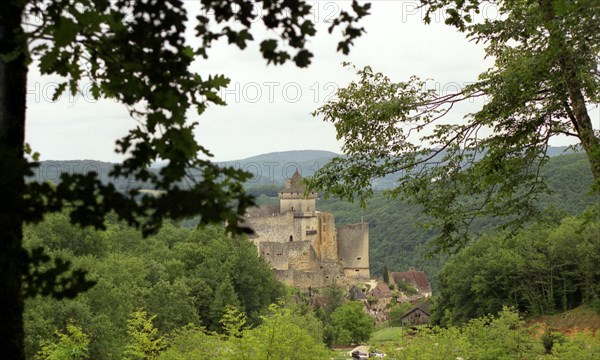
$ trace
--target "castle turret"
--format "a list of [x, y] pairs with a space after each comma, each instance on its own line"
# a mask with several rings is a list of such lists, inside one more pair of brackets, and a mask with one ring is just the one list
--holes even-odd
[[342, 226], [338, 228], [338, 233], [337, 237], [338, 245], [339, 261], [343, 268], [345, 275], [349, 278], [359, 278], [366, 279], [370, 278], [369, 263], [369, 230], [368, 223], [359, 223]]
[[303, 179], [297, 169], [291, 179], [286, 179], [285, 188], [279, 191], [280, 207], [280, 213], [285, 213], [289, 211], [296, 212], [315, 212], [317, 193], [311, 191], [305, 197], [305, 192], [306, 188]]

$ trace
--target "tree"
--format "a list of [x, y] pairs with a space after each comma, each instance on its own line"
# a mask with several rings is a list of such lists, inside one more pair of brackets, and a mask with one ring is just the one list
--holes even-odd
[[387, 265], [388, 264], [384, 264], [383, 273], [383, 279], [384, 283], [389, 284], [389, 271]]
[[393, 326], [398, 327], [403, 325], [402, 322], [402, 316], [408, 312], [413, 306], [412, 304], [408, 303], [401, 303], [393, 306], [389, 311], [389, 322], [390, 326]]
[[80, 360], [87, 359], [89, 356], [88, 350], [89, 340], [88, 336], [83, 332], [81, 328], [72, 323], [67, 323], [67, 333], [56, 332], [58, 339], [58, 343], [46, 343], [36, 355], [35, 358], [38, 360]]
[[229, 276], [225, 276], [222, 282], [217, 289], [209, 307], [209, 313], [208, 315], [210, 330], [217, 330], [219, 327], [219, 322], [225, 314], [228, 307], [232, 307], [239, 308], [239, 302], [230, 279]]
[[[504, 227], [517, 228], [537, 214], [536, 200], [547, 188], [539, 172], [548, 159], [547, 150], [550, 139], [560, 135], [575, 138], [585, 152], [594, 178], [596, 192], [600, 191], [600, 134], [593, 127], [587, 107], [599, 101], [600, 3], [593, 0], [536, 0], [495, 2], [501, 15], [496, 19], [475, 23], [472, 16], [482, 2], [474, 0], [420, 0], [427, 9], [425, 21], [429, 21], [432, 12], [444, 9], [448, 16], [446, 22], [466, 33], [469, 40], [486, 44], [486, 56], [494, 58], [494, 65], [479, 76], [479, 80], [456, 93], [441, 95], [425, 88], [425, 82], [416, 77], [397, 83], [367, 67], [357, 71], [359, 80], [336, 92], [338, 100], [327, 103], [314, 113], [334, 124], [346, 157], [336, 159], [323, 168], [309, 183], [313, 187], [350, 200], [359, 199], [362, 203], [373, 194], [370, 180], [392, 173], [400, 174], [397, 187], [387, 194], [393, 196], [405, 195], [423, 206], [424, 213], [432, 217], [430, 225], [442, 229], [433, 250], [457, 250], [470, 240], [469, 228], [476, 219], [485, 216], [497, 216]], [[475, 99], [486, 99], [480, 110], [465, 117], [465, 122], [449, 119], [453, 107], [459, 103]]]
[[374, 320], [363, 311], [364, 305], [361, 301], [351, 301], [337, 308], [331, 315], [331, 319], [335, 334], [334, 341], [337, 344], [343, 344], [358, 343], [367, 341], [374, 330]]
[[311, 313], [305, 314], [299, 313], [293, 309], [282, 307], [274, 304], [270, 306], [269, 314], [262, 317], [262, 324], [252, 329], [248, 329], [244, 331], [241, 339], [231, 339], [237, 342], [237, 349], [229, 358], [236, 359], [244, 359], [250, 358], [265, 359], [330, 359], [332, 354], [326, 348], [320, 335], [311, 332], [318, 321]]
[[128, 333], [130, 341], [123, 354], [123, 360], [151, 360], [157, 358], [161, 352], [166, 346], [166, 340], [158, 335], [158, 329], [151, 323], [156, 316], [148, 316], [146, 312], [140, 309], [134, 312], [128, 322]]
[[[200, 223], [225, 222], [231, 231], [239, 231], [238, 222], [253, 198], [244, 193], [241, 183], [249, 178], [249, 174], [232, 168], [222, 168], [205, 159], [211, 153], [193, 138], [194, 123], [186, 122], [186, 111], [192, 107], [201, 114], [209, 105], [225, 105], [216, 91], [228, 84], [228, 79], [222, 75], [204, 77], [190, 70], [190, 64], [198, 56], [206, 57], [213, 41], [223, 38], [242, 49], [252, 40], [251, 28], [255, 18], [252, 1], [201, 0], [203, 14], [197, 17], [196, 36], [201, 40], [198, 49], [187, 46], [184, 35], [188, 18], [182, 0], [142, 2], [97, 0], [59, 0], [48, 2], [36, 0], [8, 0], [0, 3], [0, 175], [0, 281], [3, 285], [0, 295], [0, 324], [0, 358], [23, 360], [23, 291], [28, 297], [39, 293], [60, 296], [72, 296], [91, 285], [80, 271], [57, 285], [57, 277], [68, 270], [68, 264], [59, 262], [43, 271], [37, 265], [51, 261], [41, 250], [27, 254], [22, 247], [22, 227], [24, 223], [40, 221], [46, 213], [68, 208], [72, 223], [103, 228], [105, 215], [113, 210], [119, 218], [141, 229], [145, 235], [156, 232], [165, 217], [179, 219], [200, 214]], [[137, 179], [167, 192], [157, 197], [141, 195], [136, 187], [119, 193], [114, 186], [101, 183], [96, 174], [65, 174], [58, 185], [25, 183], [25, 175], [30, 174], [38, 157], [24, 142], [27, 74], [32, 61], [45, 74], [60, 75], [64, 80], [56, 90], [55, 98], [65, 91], [75, 94], [80, 80], [90, 80], [93, 97], [113, 99], [126, 106], [139, 125], [116, 143], [118, 152], [126, 156], [126, 160], [114, 168], [110, 176]], [[307, 48], [307, 39], [315, 34], [314, 24], [309, 20], [310, 7], [305, 1], [273, 2], [264, 0], [262, 24], [272, 31], [272, 37], [261, 42], [260, 51], [268, 63], [279, 64], [292, 61], [299, 67], [308, 66], [312, 54]], [[369, 4], [361, 5], [354, 0], [351, 11], [343, 11], [328, 30], [343, 26], [343, 37], [337, 49], [347, 54], [355, 38], [362, 34], [363, 29], [356, 26], [357, 21], [368, 13]], [[149, 170], [150, 163], [161, 159], [167, 163], [158, 173]], [[34, 17], [41, 20], [38, 25], [31, 22]], [[191, 178], [191, 170], [200, 175]]]

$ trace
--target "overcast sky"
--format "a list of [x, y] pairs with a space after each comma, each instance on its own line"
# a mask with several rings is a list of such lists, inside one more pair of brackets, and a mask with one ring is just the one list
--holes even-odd
[[[443, 24], [443, 14], [437, 14], [430, 26], [422, 23], [423, 12], [416, 9], [418, 1], [372, 1], [372, 14], [361, 23], [368, 32], [356, 41], [348, 57], [335, 51], [340, 34], [327, 34], [328, 21], [349, 5], [348, 1], [314, 1], [313, 14], [319, 34], [310, 40], [309, 48], [315, 54], [311, 67], [299, 70], [292, 63], [281, 66], [267, 66], [258, 50], [257, 44], [267, 33], [258, 26], [254, 34], [257, 41], [243, 52], [221, 41], [211, 49], [208, 60], [198, 60], [194, 69], [202, 74], [224, 74], [231, 79], [231, 84], [221, 95], [229, 104], [225, 107], [213, 107], [200, 117], [191, 112], [191, 119], [199, 121], [196, 133], [197, 139], [214, 154], [217, 161], [240, 159], [263, 153], [289, 150], [312, 149], [340, 152], [340, 144], [336, 139], [333, 126], [309, 115], [332, 96], [337, 88], [344, 86], [357, 78], [352, 71], [341, 66], [341, 61], [349, 61], [360, 67], [367, 65], [386, 74], [394, 81], [405, 81], [413, 74], [430, 80], [427, 85], [442, 92], [449, 92], [476, 80], [478, 74], [490, 66], [492, 60], [484, 60], [483, 46], [469, 42], [453, 28]], [[55, 104], [50, 100], [57, 78], [41, 77], [32, 66], [28, 88], [27, 140], [44, 160], [94, 159], [115, 162], [122, 159], [114, 150], [114, 142], [135, 125], [123, 107], [111, 101], [92, 101], [87, 83], [81, 83], [81, 94], [74, 98], [65, 95]], [[479, 104], [467, 104], [452, 114], [459, 120], [466, 112], [476, 110]], [[191, 19], [200, 11], [199, 1], [187, 1], [186, 5]], [[492, 18], [498, 16], [494, 5], [487, 5], [482, 15]], [[592, 115], [599, 126], [600, 118], [596, 107]], [[193, 45], [193, 31], [189, 31], [188, 38]], [[564, 141], [558, 140], [554, 145], [564, 145]]]

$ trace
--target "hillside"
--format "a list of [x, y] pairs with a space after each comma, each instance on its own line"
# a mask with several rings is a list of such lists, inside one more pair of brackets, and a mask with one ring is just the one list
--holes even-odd
[[[274, 152], [254, 156], [242, 159], [217, 163], [221, 166], [229, 166], [245, 170], [253, 174], [254, 178], [247, 183], [250, 190], [257, 185], [263, 186], [269, 184], [278, 189], [285, 179], [290, 177], [298, 168], [303, 176], [310, 176], [334, 158], [344, 156], [330, 151], [312, 150], [295, 150], [293, 151]], [[40, 167], [34, 170], [34, 178], [38, 181], [58, 181], [62, 172], [83, 174], [93, 171], [97, 172], [103, 182], [113, 182], [119, 189], [138, 184], [129, 179], [111, 179], [108, 175], [114, 164], [106, 162], [91, 160], [49, 160], [40, 162]], [[391, 174], [385, 177], [373, 180], [374, 189], [383, 190], [394, 186], [399, 175]], [[567, 147], [551, 147], [547, 153], [552, 157], [573, 153]], [[157, 163], [152, 166], [153, 171], [159, 171], [162, 163]]]
[[122, 177], [116, 178], [111, 178], [109, 174], [115, 164], [107, 162], [92, 160], [72, 160], [66, 161], [50, 160], [40, 162], [40, 166], [34, 170], [34, 176], [26, 180], [41, 182], [49, 181], [55, 183], [59, 182], [62, 173], [73, 174], [86, 174], [92, 172], [96, 172], [101, 182], [106, 184], [111, 183], [119, 190], [123, 191], [132, 188], [150, 188], [150, 184]]
[[[338, 224], [354, 223], [363, 220], [370, 223], [370, 255], [371, 273], [380, 275], [385, 263], [391, 270], [401, 270], [411, 266], [425, 270], [435, 285], [435, 275], [445, 260], [443, 256], [428, 260], [423, 257], [428, 251], [427, 244], [435, 234], [431, 231], [425, 231], [417, 226], [424, 221], [418, 207], [410, 205], [403, 201], [386, 199], [380, 192], [376, 192], [375, 196], [367, 202], [366, 208], [362, 209], [356, 204], [352, 204], [332, 198], [319, 200], [319, 209], [334, 213]], [[304, 150], [265, 154], [223, 164], [242, 168], [259, 175], [247, 184], [247, 191], [256, 196], [259, 203], [277, 203], [277, 191], [283, 186], [284, 179], [290, 176], [298, 166], [304, 176], [311, 175], [332, 158], [340, 155], [325, 151]], [[592, 179], [585, 154], [580, 153], [563, 155], [565, 148], [552, 148], [550, 153], [558, 156], [552, 157], [543, 169], [542, 175], [546, 177], [552, 193], [541, 197], [540, 206], [544, 208], [551, 207], [568, 214], [577, 214], [595, 200], [587, 195]], [[59, 171], [81, 173], [96, 171], [104, 182], [112, 181], [107, 175], [114, 164], [86, 160], [82, 161], [44, 161], [34, 175], [37, 180], [58, 181]], [[126, 189], [133, 186], [144, 185], [125, 179], [118, 179], [114, 184], [120, 189]], [[378, 182], [386, 187], [393, 186], [393, 179], [386, 178]], [[489, 224], [489, 221], [480, 221], [480, 230]]]
[[540, 328], [539, 332], [542, 333], [547, 329], [551, 329], [562, 333], [565, 335], [570, 336], [585, 331], [592, 331], [592, 332], [600, 330], [600, 314], [588, 305], [582, 305], [574, 309], [564, 312], [558, 314], [537, 316], [527, 320], [527, 326], [533, 326], [538, 325]]
[[289, 151], [275, 152], [253, 156], [243, 159], [233, 161], [236, 162], [256, 162], [260, 163], [269, 162], [309, 162], [321, 159], [329, 159], [342, 155], [330, 151], [314, 150], [295, 150]]
[[296, 151], [290, 151], [269, 153], [238, 160], [219, 163], [223, 166], [230, 166], [248, 171], [254, 175], [253, 179], [249, 181], [249, 185], [256, 184], [282, 184], [286, 179], [291, 177], [298, 168], [303, 176], [308, 176], [313, 174], [319, 169], [334, 158], [342, 155], [327, 151], [309, 150], [298, 150]]

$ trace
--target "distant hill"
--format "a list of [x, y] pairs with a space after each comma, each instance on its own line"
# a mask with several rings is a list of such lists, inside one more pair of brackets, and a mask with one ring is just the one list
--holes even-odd
[[[264, 187], [270, 184], [274, 187], [278, 187], [298, 169], [304, 177], [310, 176], [334, 158], [345, 156], [334, 152], [317, 150], [297, 150], [293, 151], [276, 152], [258, 155], [243, 159], [217, 163], [222, 166], [229, 166], [245, 170], [253, 174], [254, 178], [247, 183], [249, 189], [258, 186]], [[120, 190], [141, 184], [129, 179], [111, 179], [108, 175], [114, 164], [106, 162], [91, 160], [77, 160], [61, 161], [51, 160], [41, 162], [40, 166], [35, 172], [34, 178], [38, 181], [58, 181], [62, 172], [79, 173], [85, 173], [96, 170], [103, 182], [113, 182]], [[374, 180], [373, 184], [375, 189], [383, 190], [394, 186], [398, 175], [392, 174], [383, 178]], [[557, 156], [565, 153], [566, 147], [550, 147], [549, 156]], [[162, 165], [159, 163], [152, 166], [153, 171], [158, 171]], [[573, 150], [567, 150], [567, 154]]]
[[122, 177], [116, 179], [108, 176], [115, 164], [107, 162], [92, 160], [70, 160], [66, 161], [50, 160], [40, 162], [40, 166], [34, 170], [34, 175], [26, 180], [41, 182], [49, 181], [55, 183], [59, 182], [61, 173], [76, 174], [86, 174], [90, 172], [96, 172], [100, 180], [104, 183], [113, 183], [117, 189], [122, 191], [133, 188], [150, 188], [149, 184], [135, 180]]
[[314, 150], [295, 150], [291, 151], [275, 152], [258, 155], [239, 160], [235, 160], [235, 162], [305, 162], [309, 162], [321, 159], [330, 159], [334, 157], [343, 156], [341, 155], [330, 151]]
[[269, 153], [238, 160], [219, 163], [224, 166], [230, 166], [248, 171], [254, 175], [254, 178], [248, 183], [253, 184], [282, 184], [286, 178], [290, 178], [297, 168], [303, 176], [308, 176], [312, 175], [319, 169], [334, 158], [342, 155], [327, 151], [311, 150], [298, 150], [296, 151], [290, 151]]
[[[344, 157], [345, 155], [327, 151], [311, 150], [298, 150], [291, 151], [268, 153], [239, 160], [224, 162], [219, 164], [226, 166], [231, 166], [245, 170], [252, 173], [254, 177], [248, 184], [251, 189], [254, 185], [264, 186], [266, 184], [283, 184], [285, 179], [291, 177], [296, 169], [300, 170], [302, 176], [311, 176], [319, 169], [336, 157]], [[388, 189], [394, 187], [400, 174], [390, 174], [382, 178], [374, 179], [373, 184], [374, 189], [379, 190]], [[568, 154], [574, 154], [573, 150], [567, 147], [550, 147], [547, 154], [552, 157]]]

